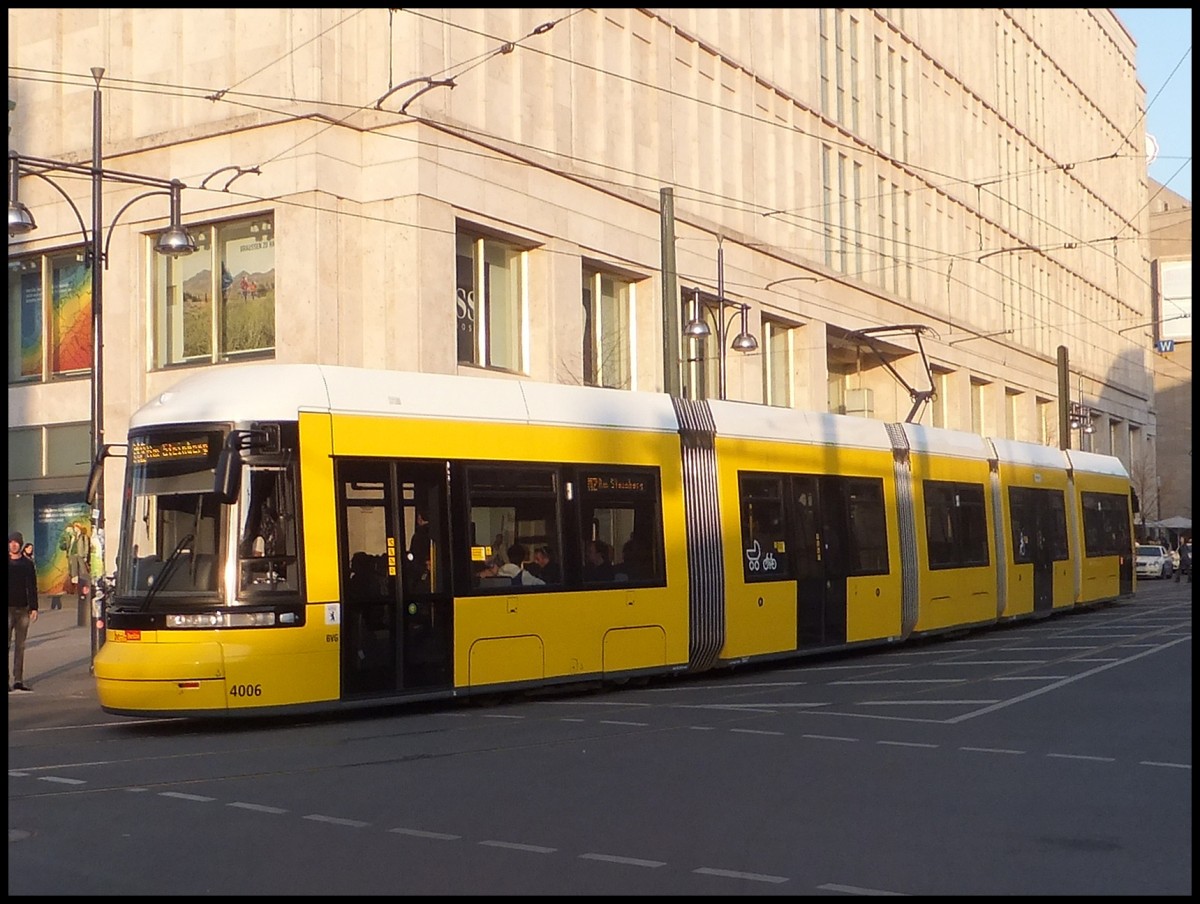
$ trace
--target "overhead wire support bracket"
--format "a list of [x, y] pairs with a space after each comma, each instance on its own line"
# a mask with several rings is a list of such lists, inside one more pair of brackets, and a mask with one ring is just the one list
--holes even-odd
[[[924, 324], [900, 324], [865, 328], [849, 332], [847, 338], [867, 346], [876, 356], [880, 362], [907, 391], [914, 403], [905, 419], [905, 423], [913, 423], [924, 405], [936, 396], [931, 365], [922, 341], [922, 335], [929, 335], [936, 339], [938, 335], [934, 329]], [[875, 342], [876, 337], [897, 334], [906, 334], [914, 336], [930, 388], [926, 390], [920, 390], [911, 385], [888, 360]]]
[[417, 91], [402, 104], [398, 112], [401, 114], [405, 114], [409, 105], [423, 94], [437, 87], [448, 87], [452, 89], [456, 84], [453, 78], [439, 79], [434, 79], [424, 76], [409, 79], [395, 86], [379, 98], [374, 105], [376, 110], [382, 110], [383, 103], [398, 91], [416, 84], [425, 85]]

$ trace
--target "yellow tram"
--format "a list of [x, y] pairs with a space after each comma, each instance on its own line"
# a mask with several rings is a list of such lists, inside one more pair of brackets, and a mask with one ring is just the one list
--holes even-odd
[[926, 427], [732, 402], [519, 381], [308, 365], [260, 364], [223, 367], [190, 376], [134, 413], [130, 427], [115, 588], [94, 670], [101, 707], [116, 714], [206, 716], [300, 712], [687, 672], [873, 644], [1118, 599], [1133, 594], [1132, 499], [1128, 476], [1117, 459]]

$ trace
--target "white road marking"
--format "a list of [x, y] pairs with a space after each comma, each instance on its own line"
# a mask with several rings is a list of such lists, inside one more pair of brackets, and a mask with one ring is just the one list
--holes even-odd
[[595, 853], [586, 853], [579, 855], [580, 859], [584, 859], [615, 863], [619, 864], [652, 868], [657, 868], [667, 865], [662, 861], [648, 860]]
[[789, 881], [787, 877], [776, 876], [720, 869], [704, 868], [698, 868], [692, 872], [698, 874], [749, 880], [779, 884]]
[[741, 733], [759, 735], [784, 736], [785, 732], [762, 730], [757, 730], [738, 728], [733, 728], [729, 730], [734, 733]]
[[288, 810], [281, 808], [245, 802], [231, 802], [226, 806], [258, 812], [274, 814], [287, 814]]
[[79, 785], [86, 784], [86, 781], [82, 780], [62, 777], [50, 776], [40, 776], [37, 780], [48, 782], [72, 785]]
[[399, 834], [415, 837], [437, 840], [459, 840], [461, 836], [457, 835], [419, 830], [400, 827], [396, 827], [388, 830], [389, 832]]
[[1010, 749], [977, 747], [969, 746], [962, 746], [957, 749], [964, 751], [973, 752], [993, 753], [1015, 755], [1024, 755], [1027, 751]]
[[1152, 650], [1146, 650], [1124, 659], [1116, 660], [1024, 694], [1008, 700], [995, 703], [974, 712], [966, 713], [948, 720], [951, 725], [971, 719], [1058, 689], [1068, 684], [1094, 675], [1113, 667], [1131, 662], [1158, 651], [1167, 649], [1176, 644], [1190, 639], [1190, 637], [1183, 637], [1164, 644]]
[[980, 705], [993, 704], [1000, 702], [993, 699], [974, 700], [965, 699], [963, 700], [917, 700], [895, 701], [862, 701], [854, 705], [867, 706], [895, 706], [918, 705]]
[[1049, 758], [1059, 758], [1077, 760], [1104, 762], [1115, 762], [1115, 758], [1085, 755], [1051, 753], [1045, 754]]
[[159, 796], [201, 802], [210, 802], [217, 799], [213, 797], [190, 794], [179, 792], [159, 792]]
[[970, 660], [947, 662], [932, 663], [932, 665], [943, 667], [964, 666], [964, 665], [975, 666], [1001, 666], [1043, 664], [1047, 661], [1044, 659], [1036, 659], [1034, 660]]
[[1022, 675], [1018, 676], [1000, 676], [987, 679], [993, 681], [1032, 681], [1059, 680], [1068, 676], [1062, 675]]
[[537, 853], [549, 854], [556, 852], [556, 848], [491, 840], [479, 841], [479, 845]]
[[907, 742], [898, 741], [880, 740], [875, 743], [886, 746], [893, 746], [908, 747], [930, 749], [935, 749], [940, 745], [929, 743]]
[[331, 824], [358, 828], [367, 827], [370, 823], [361, 821], [343, 818], [327, 816], [319, 814], [310, 814], [301, 818], [308, 820]]
[[850, 894], [868, 896], [908, 896], [903, 893], [838, 884], [824, 884], [817, 887], [819, 890], [830, 891], [836, 891]]
[[928, 678], [926, 679], [874, 679], [846, 680], [831, 682], [831, 686], [846, 685], [888, 685], [946, 683], [961, 683], [963, 679], [957, 678], [952, 679], [946, 678]]

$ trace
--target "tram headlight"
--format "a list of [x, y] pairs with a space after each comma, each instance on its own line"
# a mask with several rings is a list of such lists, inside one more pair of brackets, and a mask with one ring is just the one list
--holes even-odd
[[266, 612], [259, 611], [255, 612], [229, 612], [182, 614], [171, 614], [166, 617], [166, 627], [171, 628], [193, 628], [256, 627], [271, 626], [277, 623], [276, 613], [271, 611]]

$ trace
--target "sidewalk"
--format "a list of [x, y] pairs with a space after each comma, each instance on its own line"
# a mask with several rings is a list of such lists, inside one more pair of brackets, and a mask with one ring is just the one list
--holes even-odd
[[[25, 648], [24, 683], [33, 688], [32, 693], [9, 693], [9, 708], [25, 705], [32, 699], [50, 697], [89, 697], [95, 700], [95, 688], [91, 670], [91, 633], [89, 625], [79, 626], [76, 599], [64, 596], [62, 610], [51, 610], [49, 597], [43, 595], [39, 601], [38, 619], [30, 625]], [[8, 663], [11, 676], [12, 653], [10, 649]]]

